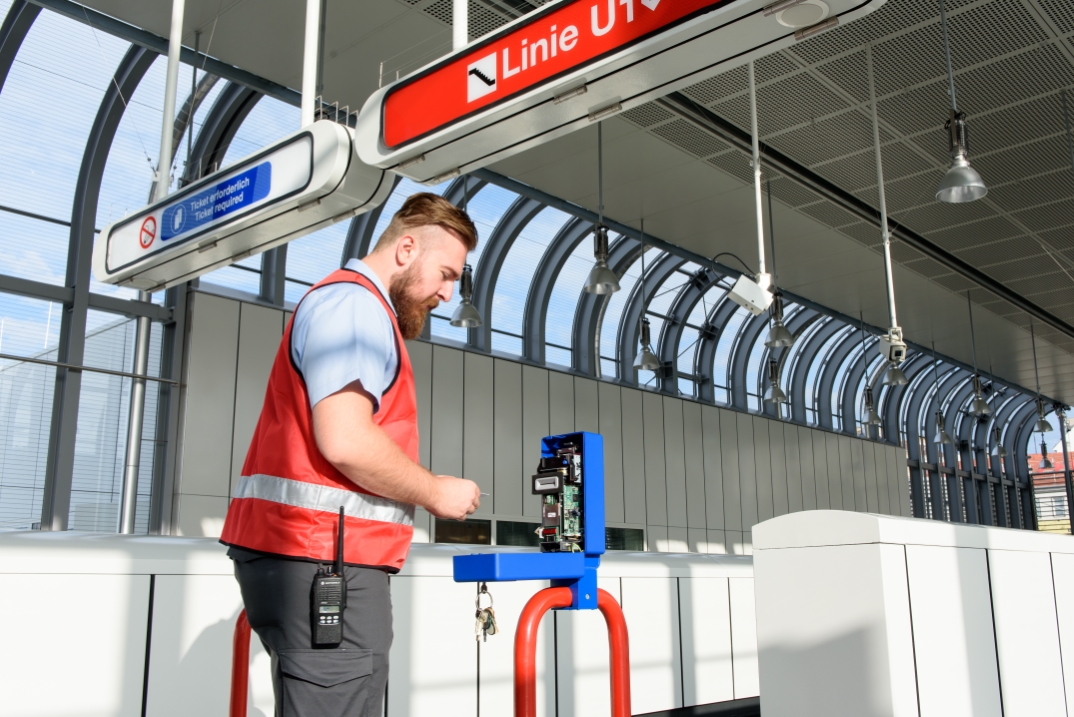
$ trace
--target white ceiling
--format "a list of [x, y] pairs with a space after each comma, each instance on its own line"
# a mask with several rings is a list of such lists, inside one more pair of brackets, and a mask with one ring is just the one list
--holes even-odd
[[[733, 163], [746, 158], [726, 152], [720, 161], [708, 162], [623, 119], [605, 121], [605, 202], [608, 215], [633, 226], [644, 212], [647, 231], [706, 256], [729, 250], [755, 264], [752, 192]], [[324, 99], [357, 108], [378, 87], [382, 64], [388, 81], [450, 50], [450, 27], [442, 21], [451, 0], [329, 0], [326, 36]], [[803, 212], [777, 199], [774, 209], [778, 280], [785, 288], [826, 306], [881, 326], [887, 325], [881, 256], [863, 243]], [[301, 0], [187, 0], [184, 44], [193, 47], [195, 30], [201, 31], [200, 48], [216, 58], [296, 90], [300, 83], [304, 4]], [[899, 319], [909, 339], [968, 363], [972, 362], [965, 298], [925, 276], [933, 276], [919, 262], [895, 267]], [[596, 209], [596, 132], [590, 128], [500, 163], [492, 169], [589, 208]], [[1035, 385], [1029, 332], [990, 310], [974, 307], [981, 368], [992, 363], [998, 376], [1026, 387]], [[162, 36], [168, 35], [170, 1], [86, 0], [86, 5]], [[1038, 339], [1042, 389], [1046, 394], [1074, 405], [1074, 355]], [[935, 34], [933, 24], [911, 16], [928, 11], [922, 0], [894, 0], [875, 14], [881, 30], [902, 37], [908, 32], [899, 23]], [[767, 103], [792, 119], [801, 105], [800, 122], [817, 124], [817, 111], [795, 82], [784, 82], [786, 91], [769, 90]], [[936, 58], [918, 53], [902, 60], [898, 71], [919, 95], [937, 73]], [[1055, 0], [948, 0], [955, 14], [1013, 2], [1038, 8]], [[882, 109], [894, 127], [902, 110], [899, 79], [882, 84]], [[853, 61], [852, 49], [862, 40], [850, 26], [830, 34], [831, 52]], [[838, 136], [819, 147], [807, 140], [805, 147], [820, 153], [820, 165], [842, 155]], [[760, 80], [777, 84], [779, 71], [803, 72], [782, 56]], [[724, 116], [742, 125], [735, 109], [741, 102], [729, 84]], [[1004, 13], [983, 14], [976, 22], [992, 23], [983, 33], [1003, 31]], [[471, 18], [471, 27], [490, 27], [503, 19], [490, 15]], [[762, 133], [800, 132], [784, 127], [764, 128], [766, 96], [762, 95]], [[935, 105], [936, 124], [944, 121], [944, 99], [929, 96]], [[875, 186], [843, 186], [846, 190], [875, 196]], [[914, 142], [891, 131], [885, 131], [885, 142]], [[934, 157], [942, 134], [924, 144]], [[1069, 36], [1052, 26], [1052, 35], [1069, 46]], [[930, 185], [935, 180], [924, 170], [921, 181]], [[974, 57], [974, 70], [989, 58]], [[905, 105], [915, 113], [921, 101]], [[1065, 302], [1074, 302], [1073, 284]]]

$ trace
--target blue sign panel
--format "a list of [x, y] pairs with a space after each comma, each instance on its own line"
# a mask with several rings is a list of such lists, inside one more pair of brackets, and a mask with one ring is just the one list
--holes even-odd
[[162, 217], [161, 241], [167, 241], [249, 206], [267, 197], [271, 189], [272, 173], [271, 163], [266, 161], [253, 168], [188, 197], [165, 210]]

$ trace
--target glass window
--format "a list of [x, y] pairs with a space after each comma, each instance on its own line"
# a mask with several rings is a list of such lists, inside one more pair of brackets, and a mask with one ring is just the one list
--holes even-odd
[[593, 246], [591, 235], [587, 235], [576, 247], [564, 264], [556, 280], [550, 296], [545, 327], [546, 357], [550, 362], [569, 367], [573, 365], [572, 357], [573, 343], [573, 325], [578, 302], [586, 280], [593, 265]]
[[732, 351], [745, 321], [751, 314], [739, 306], [730, 316], [722, 329], [715, 353], [712, 373], [716, 403], [730, 404], [730, 390], [731, 386], [730, 365]]
[[610, 551], [614, 550], [627, 551], [644, 551], [644, 530], [632, 528], [624, 528], [606, 527], [606, 549]]
[[[124, 468], [132, 379], [125, 377], [87, 371], [83, 375], [77, 427], [69, 524], [71, 530], [115, 532], [117, 526], [119, 504]], [[117, 371], [131, 371], [136, 321], [127, 318], [90, 310], [86, 338], [85, 365]], [[148, 526], [149, 502], [156, 445], [156, 425], [159, 384], [147, 381], [136, 512], [136, 532], [145, 532]], [[149, 375], [159, 375], [161, 327], [153, 323], [150, 340]]]
[[[42, 492], [44, 484], [56, 368], [22, 361], [3, 359], [0, 363], [0, 529], [31, 529], [40, 519]], [[49, 360], [56, 360], [60, 304], [0, 293], [0, 353]]]
[[491, 544], [491, 520], [470, 519], [463, 521], [456, 521], [435, 519], [435, 531], [434, 542], [439, 543], [487, 545]]
[[527, 298], [538, 266], [552, 240], [571, 217], [558, 209], [547, 207], [524, 227], [505, 257], [495, 291], [492, 318], [492, 349], [521, 356], [524, 315]]
[[502, 546], [539, 547], [539, 538], [536, 532], [540, 527], [539, 523], [496, 520], [496, 544]]

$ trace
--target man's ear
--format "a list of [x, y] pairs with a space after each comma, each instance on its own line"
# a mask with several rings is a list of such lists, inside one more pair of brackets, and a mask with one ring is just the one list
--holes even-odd
[[395, 256], [397, 264], [401, 267], [409, 266], [417, 254], [419, 249], [416, 238], [412, 234], [408, 233], [403, 235], [397, 240], [395, 250]]

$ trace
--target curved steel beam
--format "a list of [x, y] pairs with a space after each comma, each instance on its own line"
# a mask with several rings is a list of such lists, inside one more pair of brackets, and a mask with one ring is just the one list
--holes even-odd
[[[184, 135], [188, 130], [201, 106], [220, 78], [207, 72], [187, 97], [176, 116], [173, 126], [173, 153], [172, 162], [174, 163], [175, 157]], [[188, 149], [190, 158], [187, 164], [193, 164], [194, 149], [192, 144]], [[184, 178], [187, 172], [187, 168], [185, 165], [180, 177], [180, 187], [184, 182]], [[152, 190], [151, 188], [149, 202], [152, 202]]]
[[[788, 398], [790, 420], [800, 423], [805, 424], [805, 418], [804, 406], [796, 406], [794, 396], [794, 373], [797, 364], [787, 365], [788, 357], [793, 347], [781, 350], [779, 359], [781, 363], [781, 376]], [[817, 321], [821, 320], [825, 317], [814, 309], [802, 306], [799, 310], [793, 313], [785, 323], [787, 329], [795, 338], [795, 342], [800, 341], [803, 333], [807, 330]], [[795, 418], [799, 414], [801, 418]]]
[[696, 372], [699, 378], [698, 387], [698, 395], [701, 400], [715, 403], [715, 357], [725, 329], [729, 320], [740, 307], [725, 296], [715, 303], [708, 316], [701, 332], [701, 338], [696, 355]]
[[[57, 354], [57, 362], [82, 366], [84, 354], [95, 225], [102, 178], [108, 156], [127, 103], [157, 55], [141, 47], [131, 47], [121, 60], [112, 81], [108, 85], [89, 134], [75, 187], [70, 230], [65, 285], [72, 290], [72, 299], [63, 305]], [[56, 370], [42, 507], [41, 526], [47, 530], [65, 530], [68, 526], [82, 371]]]
[[908, 387], [913, 385], [915, 377], [922, 371], [931, 369], [931, 364], [925, 359], [929, 356], [922, 353], [918, 353], [909, 357], [900, 367], [910, 383], [902, 386], [889, 387], [878, 399], [878, 403], [883, 403], [882, 407], [878, 406], [878, 410], [884, 422], [886, 441], [897, 446], [902, 432], [900, 418], [904, 402], [908, 393]]
[[[640, 339], [640, 321], [645, 310], [668, 278], [687, 262], [684, 258], [669, 253], [664, 255], [649, 268], [643, 282], [640, 278], [628, 301], [620, 322], [617, 356], [620, 366], [621, 381], [629, 385], [638, 385], [638, 372], [633, 366], [635, 351]], [[656, 372], [659, 378], [662, 369]], [[644, 293], [641, 289], [644, 284]]]
[[12, 65], [23, 42], [40, 12], [41, 8], [22, 0], [14, 0], [11, 4], [3, 22], [0, 26], [0, 92], [1, 94]]
[[[749, 358], [757, 341], [761, 339], [769, 324], [769, 315], [765, 313], [758, 316], [752, 316], [741, 326], [733, 347], [731, 358], [729, 362], [730, 370], [729, 384], [732, 406], [744, 411], [749, 411], [748, 396], [748, 388], [751, 379], [747, 375]], [[758, 387], [765, 373], [766, 365], [762, 357], [759, 374], [754, 378]], [[759, 396], [759, 404], [762, 403]]]
[[[859, 397], [864, 392], [865, 373], [866, 367], [859, 359], [852, 363], [843, 382], [843, 392], [840, 401], [843, 419], [843, 431], [851, 435], [857, 436], [857, 425], [859, 421], [858, 411]], [[875, 356], [872, 351], [877, 345], [876, 341], [869, 343], [871, 336], [867, 336], [864, 354], [868, 362], [870, 355]], [[867, 425], [864, 437], [871, 437]], [[860, 332], [857, 337], [860, 345], [861, 339]]]
[[662, 363], [666, 368], [664, 375], [660, 377], [662, 391], [672, 393], [678, 393], [678, 361], [679, 347], [685, 323], [704, 294], [722, 278], [710, 269], [699, 268], [684, 284], [669, 307], [656, 352]]
[[[474, 285], [473, 302], [483, 318], [483, 325], [477, 328], [469, 329], [469, 344], [482, 351], [487, 352], [491, 350], [491, 330], [493, 323], [493, 300], [496, 286], [502, 266], [516, 239], [528, 223], [546, 207], [543, 203], [521, 196], [507, 209], [490, 236], [487, 244], [482, 253], [474, 274]], [[527, 337], [529, 328], [524, 325], [523, 335]], [[543, 321], [541, 327], [543, 339]], [[543, 341], [541, 348], [543, 353]]]
[[[586, 375], [597, 377], [602, 375], [599, 340], [609, 296], [592, 294], [582, 290], [576, 309], [573, 327], [573, 344], [577, 370]], [[610, 245], [608, 264], [610, 268], [621, 280], [626, 272], [641, 255], [641, 243], [633, 238], [622, 235]]]
[[[524, 357], [543, 364], [545, 359], [547, 310], [558, 276], [566, 262], [582, 240], [592, 232], [592, 225], [585, 221], [577, 218], [570, 218], [559, 230], [547, 247], [538, 264], [529, 288], [523, 316], [523, 351]], [[572, 363], [577, 363], [576, 352], [572, 350]]]
[[818, 418], [821, 425], [826, 428], [834, 431], [834, 416], [832, 410], [832, 398], [834, 394], [840, 368], [847, 357], [861, 343], [856, 331], [849, 331], [845, 337], [834, 346], [826, 359], [826, 363], [819, 377], [819, 393], [822, 398], [818, 411]]
[[806, 383], [812, 364], [817, 358], [819, 352], [844, 325], [837, 320], [830, 319], [808, 339], [806, 344], [800, 351], [792, 370], [790, 400], [792, 408], [792, 420], [804, 424], [808, 424], [806, 416], [807, 401], [806, 392]]

